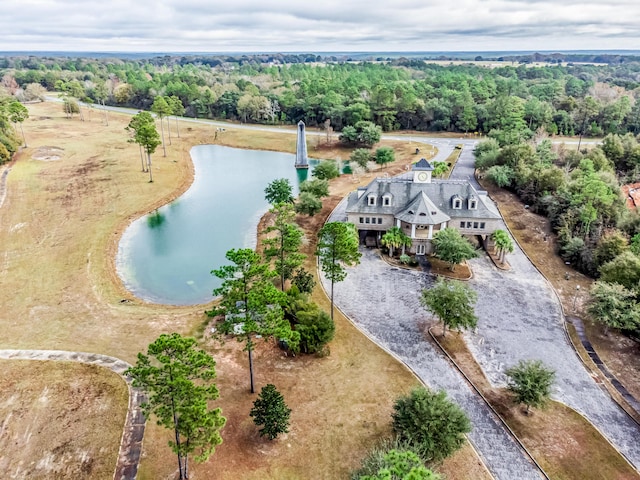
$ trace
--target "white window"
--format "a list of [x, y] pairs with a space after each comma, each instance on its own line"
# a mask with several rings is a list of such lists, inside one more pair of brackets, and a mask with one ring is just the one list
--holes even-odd
[[463, 228], [467, 227], [466, 226], [466, 222], [465, 221], [461, 221], [460, 223], [460, 227]]
[[473, 210], [477, 209], [477, 199], [473, 196], [469, 198], [469, 209], [473, 209]]
[[481, 222], [480, 224], [480, 228], [483, 229], [485, 228], [485, 222]]
[[462, 207], [462, 200], [458, 197], [454, 197], [453, 202], [453, 208], [456, 209], [461, 209]]
[[368, 198], [368, 205], [371, 206], [375, 206], [376, 204], [376, 196], [374, 195], [369, 195]]
[[391, 204], [391, 195], [389, 194], [385, 194], [383, 197], [383, 206], [390, 206]]

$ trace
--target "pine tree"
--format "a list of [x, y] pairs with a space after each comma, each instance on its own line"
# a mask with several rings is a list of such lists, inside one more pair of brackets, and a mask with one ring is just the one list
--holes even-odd
[[291, 410], [286, 404], [282, 395], [273, 384], [267, 384], [261, 391], [249, 415], [254, 418], [254, 423], [259, 426], [264, 426], [260, 430], [260, 436], [266, 436], [271, 440], [275, 439], [279, 434], [288, 432], [289, 422]]

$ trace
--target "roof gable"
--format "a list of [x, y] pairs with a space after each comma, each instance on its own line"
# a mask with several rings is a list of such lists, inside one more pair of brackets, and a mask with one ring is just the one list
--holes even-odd
[[422, 190], [404, 209], [396, 213], [395, 217], [408, 223], [423, 225], [436, 225], [450, 220], [450, 217], [441, 211], [429, 198]]
[[[403, 213], [408, 214], [409, 207], [423, 192], [425, 196], [423, 212], [439, 211], [445, 216], [452, 218], [462, 217], [467, 218], [495, 219], [500, 218], [500, 214], [486, 205], [484, 195], [480, 195], [468, 181], [438, 180], [431, 183], [415, 183], [409, 180], [401, 178], [376, 178], [364, 190], [359, 197], [358, 192], [354, 192], [348, 197], [347, 213], [380, 214], [388, 214], [397, 216]], [[378, 199], [382, 198], [385, 194], [392, 195], [391, 205], [385, 207], [379, 199], [374, 206], [368, 204], [367, 200], [370, 195], [375, 195]], [[452, 200], [456, 196], [462, 200], [462, 208], [454, 209]], [[476, 209], [469, 209], [467, 200], [473, 196], [477, 201]], [[415, 204], [414, 212], [419, 211]], [[431, 209], [428, 205], [432, 205], [436, 210]]]
[[412, 170], [415, 171], [433, 171], [434, 167], [424, 158], [422, 158], [413, 166]]

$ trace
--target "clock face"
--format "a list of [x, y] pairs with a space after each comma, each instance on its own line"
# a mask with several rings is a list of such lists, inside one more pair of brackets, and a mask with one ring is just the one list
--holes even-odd
[[427, 173], [423, 172], [420, 172], [418, 175], [418, 180], [421, 181], [426, 181], [427, 179]]

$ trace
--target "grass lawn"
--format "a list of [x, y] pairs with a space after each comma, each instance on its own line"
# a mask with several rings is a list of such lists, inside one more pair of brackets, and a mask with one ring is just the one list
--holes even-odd
[[[141, 170], [138, 147], [126, 142], [129, 116], [109, 113], [109, 127], [96, 109], [85, 113], [85, 121], [66, 118], [59, 103], [29, 104], [30, 117], [23, 125], [29, 146], [18, 154], [7, 180], [7, 196], [0, 212], [0, 280], [1, 328], [0, 348], [75, 350], [113, 355], [129, 362], [162, 332], [200, 333], [207, 305], [179, 307], [148, 304], [131, 296], [115, 275], [114, 258], [120, 235], [132, 219], [181, 195], [191, 183], [193, 172], [188, 152], [193, 145], [213, 142], [215, 126], [182, 122], [180, 140], [174, 134], [165, 159], [160, 148], [154, 155], [153, 184]], [[345, 478], [377, 440], [388, 435], [392, 402], [416, 384], [416, 378], [398, 362], [370, 342], [338, 314], [336, 339], [331, 344], [331, 356], [286, 358], [271, 344], [261, 344], [255, 358], [257, 386], [274, 382], [293, 411], [291, 433], [272, 443], [260, 439], [247, 413], [255, 397], [249, 394], [246, 354], [234, 340], [222, 345], [205, 343], [218, 362], [219, 404], [228, 420], [223, 435], [225, 442], [207, 464], [192, 465], [195, 478]], [[168, 433], [148, 421], [139, 479], [170, 478], [176, 469], [175, 458], [167, 446]], [[69, 423], [66, 415], [52, 413], [41, 421], [74, 437], [88, 430], [99, 432], [107, 443], [96, 462], [112, 466], [123, 422], [108, 421], [95, 428], [78, 421]], [[217, 144], [294, 152], [296, 136], [229, 128], [218, 136]], [[448, 479], [488, 478], [475, 452], [468, 446], [441, 467]], [[41, 393], [55, 374], [67, 379], [70, 385], [91, 380], [93, 374], [67, 374], [67, 365], [52, 364], [50, 373], [38, 375], [25, 368], [20, 375], [23, 385]], [[300, 217], [301, 224], [311, 233], [342, 196], [357, 186], [355, 177], [345, 175], [332, 185], [332, 196], [326, 202], [320, 217]], [[396, 163], [384, 168], [390, 174], [405, 170], [407, 164], [416, 160], [411, 142], [389, 142], [396, 150]], [[309, 154], [321, 158], [348, 158], [349, 151], [310, 138]], [[108, 418], [118, 418], [127, 400], [115, 394], [102, 413]], [[29, 449], [15, 450], [11, 461], [26, 465], [34, 458]], [[38, 449], [51, 453], [58, 446], [51, 435], [44, 436]], [[57, 468], [70, 471], [78, 461], [66, 456], [57, 462]], [[72, 389], [61, 391], [60, 405], [72, 401]], [[7, 406], [6, 414], [17, 415], [20, 409], [18, 403]], [[327, 305], [326, 298], [319, 288], [314, 294], [317, 302]], [[367, 174], [356, 180], [369, 183], [374, 174]], [[308, 253], [313, 251], [313, 235], [308, 235]]]

